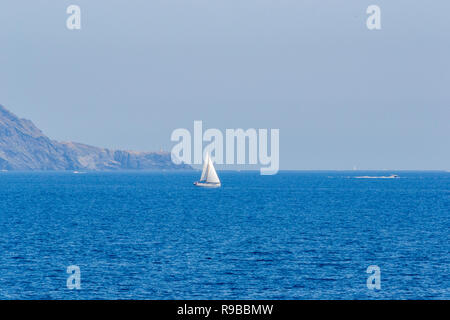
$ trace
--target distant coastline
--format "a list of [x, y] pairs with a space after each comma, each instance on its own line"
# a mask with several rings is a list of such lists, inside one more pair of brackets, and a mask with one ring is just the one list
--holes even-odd
[[129, 170], [192, 170], [192, 167], [186, 164], [176, 164], [171, 161], [171, 156], [169, 152], [141, 152], [107, 149], [74, 142], [58, 142], [47, 137], [29, 120], [19, 118], [0, 104], [0, 170], [15, 171], [106, 171]]

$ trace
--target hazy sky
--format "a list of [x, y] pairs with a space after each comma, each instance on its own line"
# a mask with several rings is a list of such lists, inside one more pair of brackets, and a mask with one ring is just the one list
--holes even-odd
[[[374, 169], [450, 169], [450, 2], [446, 0], [424, 1], [302, 0], [136, 0], [122, 1], [102, 0], [44, 1], [6, 0], [0, 2], [0, 103], [19, 116], [30, 119], [50, 137], [59, 140], [70, 140], [104, 147], [141, 150], [169, 150], [175, 144], [170, 141], [171, 132], [178, 127], [192, 129], [194, 120], [203, 120], [205, 128], [280, 128], [280, 169]], [[369, 31], [366, 26], [366, 9], [371, 3], [381, 6], [382, 30]], [[70, 31], [66, 27], [66, 9], [71, 3], [81, 6], [81, 30]]]

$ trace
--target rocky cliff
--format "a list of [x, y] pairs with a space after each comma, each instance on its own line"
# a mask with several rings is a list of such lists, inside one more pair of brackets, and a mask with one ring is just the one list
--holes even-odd
[[140, 152], [113, 150], [95, 147], [75, 142], [59, 142], [52, 140], [43, 134], [31, 121], [19, 118], [0, 105], [0, 170], [161, 170], [165, 169], [169, 170], [192, 169], [186, 164], [176, 165], [171, 161], [170, 152]]

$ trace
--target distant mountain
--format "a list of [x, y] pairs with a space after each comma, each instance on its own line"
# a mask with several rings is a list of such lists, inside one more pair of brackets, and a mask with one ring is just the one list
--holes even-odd
[[170, 153], [166, 152], [140, 152], [113, 150], [72, 142], [58, 142], [50, 139], [30, 121], [25, 119], [20, 119], [0, 104], [0, 170], [161, 170], [165, 169], [169, 170], [192, 169], [189, 165], [184, 164], [178, 165], [172, 163]]

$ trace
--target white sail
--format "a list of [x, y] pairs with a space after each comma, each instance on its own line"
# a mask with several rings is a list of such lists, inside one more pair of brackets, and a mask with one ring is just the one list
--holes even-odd
[[213, 164], [211, 158], [208, 156], [207, 155], [208, 160], [207, 173], [206, 182], [211, 183], [220, 183], [220, 181]]
[[220, 181], [209, 154], [206, 154], [204, 161], [201, 178], [200, 181], [194, 183], [194, 185], [201, 187], [205, 187], [214, 188], [221, 187], [221, 185]]
[[208, 168], [209, 160], [209, 154], [206, 154], [206, 157], [204, 162], [201, 176], [200, 181], [205, 181], [207, 177]]

